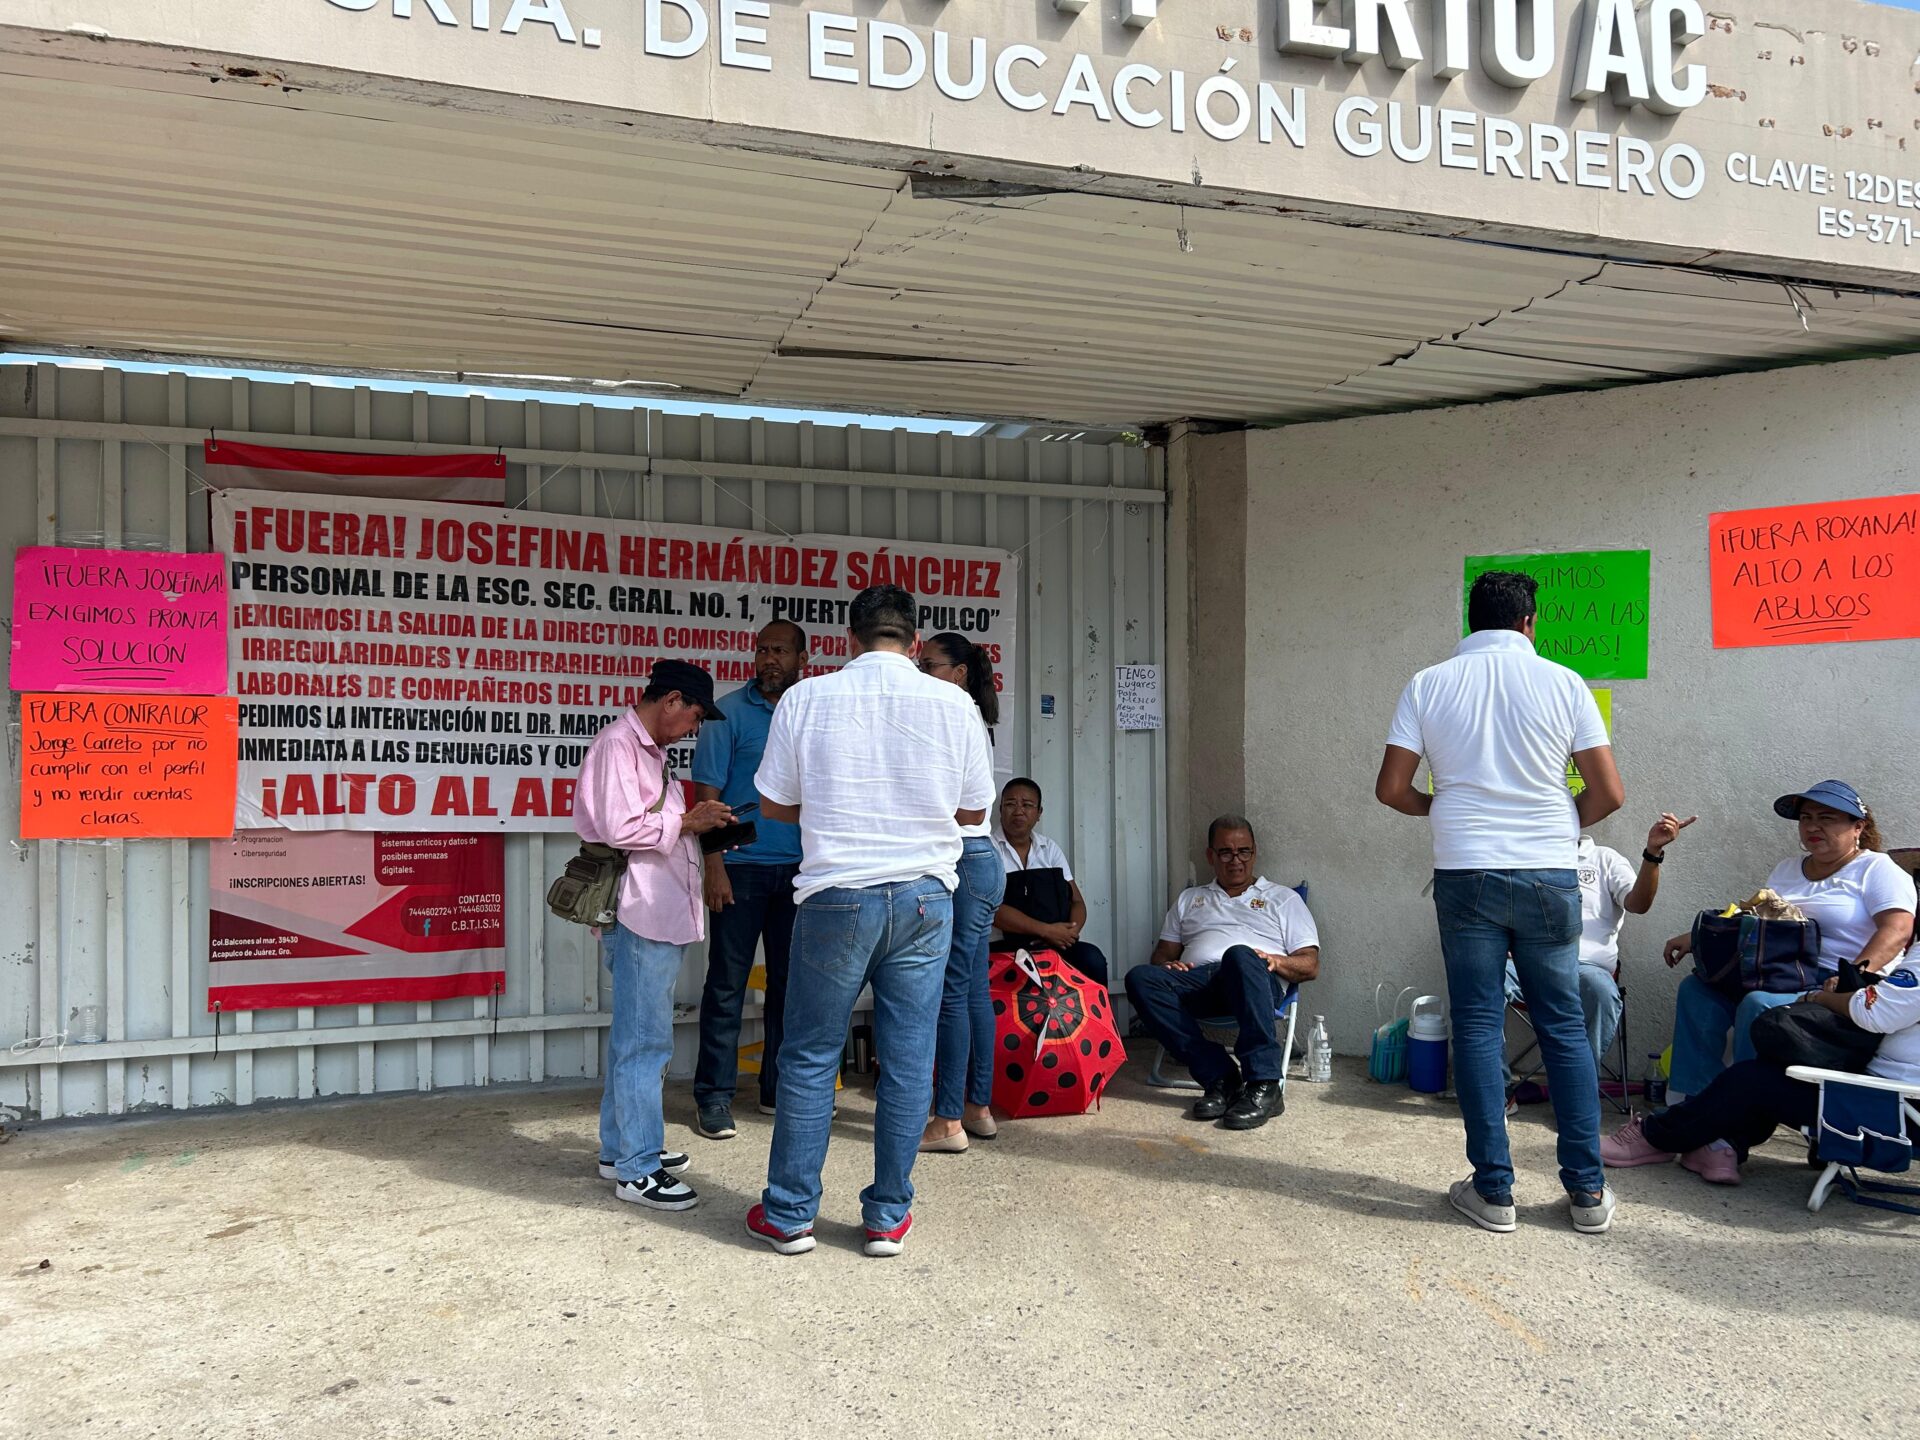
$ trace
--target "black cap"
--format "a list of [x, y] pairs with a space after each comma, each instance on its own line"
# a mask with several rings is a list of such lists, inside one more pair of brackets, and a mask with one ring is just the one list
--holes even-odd
[[649, 677], [648, 689], [678, 692], [685, 700], [700, 707], [706, 720], [718, 720], [724, 717], [715, 702], [713, 678], [704, 667], [683, 660], [663, 659], [655, 663]]

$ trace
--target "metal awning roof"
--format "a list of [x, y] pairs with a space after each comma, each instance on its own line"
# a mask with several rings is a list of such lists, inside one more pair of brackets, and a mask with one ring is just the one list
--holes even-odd
[[1143, 424], [1189, 417], [1275, 423], [1920, 348], [1920, 297], [1846, 292], [1336, 225], [1270, 213], [1145, 203], [1071, 191], [958, 197], [894, 171], [641, 137], [596, 118], [542, 125], [409, 104], [0, 54], [0, 344], [19, 349], [80, 347], [339, 369], [663, 382], [690, 393], [752, 403], [1087, 424]]

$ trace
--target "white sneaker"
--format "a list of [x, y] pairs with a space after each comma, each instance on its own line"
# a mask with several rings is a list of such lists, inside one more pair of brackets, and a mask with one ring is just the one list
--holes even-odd
[[1516, 1211], [1512, 1204], [1495, 1205], [1478, 1194], [1470, 1178], [1455, 1183], [1449, 1189], [1449, 1199], [1452, 1207], [1484, 1229], [1494, 1233], [1512, 1233], [1517, 1227]]
[[1607, 1232], [1612, 1225], [1616, 1207], [1615, 1195], [1610, 1186], [1605, 1186], [1597, 1204], [1589, 1206], [1579, 1203], [1579, 1197], [1569, 1195], [1570, 1214], [1574, 1230], [1584, 1234], [1598, 1234]]
[[657, 1171], [633, 1181], [617, 1181], [614, 1193], [619, 1200], [663, 1211], [685, 1211], [698, 1205], [698, 1194], [688, 1185], [662, 1170]]

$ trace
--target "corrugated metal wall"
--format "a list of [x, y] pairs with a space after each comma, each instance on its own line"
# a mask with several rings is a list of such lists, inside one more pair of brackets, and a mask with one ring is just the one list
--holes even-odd
[[[574, 404], [45, 366], [0, 366], [0, 512], [9, 542], [207, 550], [207, 508], [195, 473], [198, 441], [209, 432], [262, 443], [505, 449], [512, 502], [547, 511], [790, 532], [994, 546], [1022, 553], [1019, 655], [1025, 713], [1002, 726], [1016, 773], [1033, 774], [1047, 790], [1046, 830], [1066, 846], [1090, 905], [1089, 936], [1122, 965], [1147, 953], [1164, 905], [1165, 734], [1114, 732], [1111, 666], [1164, 662], [1165, 507], [1158, 451], [681, 416]], [[587, 931], [548, 919], [541, 896], [571, 847], [563, 837], [509, 837], [507, 990], [495, 1014], [486, 1000], [237, 1013], [216, 1022], [207, 1012], [207, 847], [191, 841], [11, 843], [0, 874], [0, 1103], [43, 1118], [597, 1075], [604, 999]], [[695, 952], [680, 980], [675, 1074], [690, 1074], [703, 955]], [[6, 834], [18, 837], [18, 698], [8, 716], [8, 776], [0, 802]], [[101, 1006], [106, 1038], [99, 1044], [60, 1043], [81, 1005]], [[1054, 717], [1041, 718], [1041, 695], [1056, 696]]]

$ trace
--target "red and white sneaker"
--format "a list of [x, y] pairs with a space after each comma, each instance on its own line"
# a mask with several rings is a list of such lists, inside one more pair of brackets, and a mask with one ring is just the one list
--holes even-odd
[[882, 1258], [898, 1256], [902, 1253], [905, 1239], [913, 1224], [910, 1212], [894, 1229], [883, 1231], [869, 1229], [865, 1231], [864, 1253], [870, 1257]]
[[1635, 1118], [1612, 1135], [1602, 1139], [1600, 1147], [1601, 1157], [1605, 1166], [1613, 1168], [1624, 1168], [1669, 1162], [1674, 1154], [1655, 1147], [1643, 1134], [1640, 1120]]
[[775, 1252], [784, 1255], [794, 1255], [808, 1252], [815, 1248], [815, 1239], [811, 1226], [797, 1232], [783, 1232], [766, 1220], [763, 1204], [754, 1204], [746, 1218], [746, 1227], [749, 1233], [768, 1244]]

